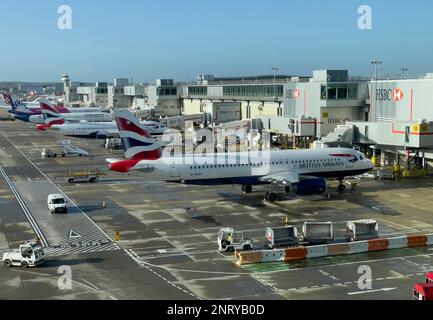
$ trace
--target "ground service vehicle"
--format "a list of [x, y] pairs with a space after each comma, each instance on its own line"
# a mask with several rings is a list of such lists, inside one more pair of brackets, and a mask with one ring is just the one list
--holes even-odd
[[[54, 151], [48, 148], [43, 148], [41, 152], [41, 157], [44, 158], [54, 158], [58, 156], [58, 154]], [[62, 157], [65, 157], [65, 153], [63, 152], [62, 151], [59, 155]]]
[[433, 283], [433, 272], [428, 272], [426, 275], [426, 283]]
[[3, 253], [3, 261], [4, 265], [8, 267], [15, 266], [20, 266], [25, 268], [29, 267], [33, 267], [41, 264], [44, 262], [45, 256], [42, 246], [40, 242], [34, 241], [28, 241], [20, 245], [19, 249], [14, 249]]
[[66, 172], [65, 173], [65, 180], [70, 183], [81, 182], [86, 182], [93, 183], [99, 180], [99, 177], [104, 174], [99, 170], [95, 169], [87, 169], [89, 170], [84, 170], [74, 171], [70, 170]]
[[265, 244], [269, 249], [273, 249], [277, 247], [295, 246], [299, 244], [298, 233], [297, 228], [293, 226], [284, 226], [286, 227], [267, 228], [265, 238]]
[[52, 214], [61, 212], [63, 213], [67, 213], [68, 209], [67, 208], [67, 202], [62, 194], [50, 194], [47, 199], [47, 203], [48, 207], [49, 210]]
[[105, 144], [105, 148], [107, 149], [118, 150], [123, 148], [122, 142], [120, 138], [106, 138]]
[[433, 301], [433, 283], [419, 283], [414, 285], [413, 290], [413, 300], [429, 300]]
[[238, 251], [242, 250], [247, 251], [253, 249], [253, 243], [251, 239], [245, 238], [243, 232], [235, 232], [233, 228], [230, 227], [226, 228], [221, 228], [218, 233], [218, 237], [217, 240], [219, 251], [233, 251], [238, 250]]
[[374, 239], [379, 237], [378, 228], [378, 221], [371, 219], [367, 219], [369, 220], [364, 220], [348, 221], [346, 225], [346, 237], [348, 241], [358, 241]]

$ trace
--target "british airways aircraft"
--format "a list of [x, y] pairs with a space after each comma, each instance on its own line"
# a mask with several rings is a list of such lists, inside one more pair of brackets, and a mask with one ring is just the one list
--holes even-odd
[[[54, 124], [62, 124], [66, 122], [77, 122], [81, 121], [100, 122], [112, 122], [113, 118], [112, 114], [108, 112], [94, 112], [72, 113], [60, 114], [49, 102], [45, 101], [41, 101], [40, 106], [42, 114], [44, 120], [44, 124], [38, 125], [37, 128], [41, 130], [45, 129], [49, 127]], [[32, 117], [30, 117], [30, 122], [32, 122]]]
[[[140, 127], [138, 120], [129, 111], [114, 111], [115, 118], [123, 144], [126, 160], [106, 159], [110, 170], [124, 173], [134, 170], [143, 171], [150, 180], [199, 185], [235, 184], [241, 185], [244, 193], [252, 193], [252, 186], [273, 183], [284, 187], [286, 192], [302, 195], [320, 194], [326, 192], [326, 178], [334, 178], [340, 181], [339, 190], [344, 191], [343, 179], [348, 176], [358, 175], [372, 170], [375, 165], [361, 153], [355, 150], [343, 148], [270, 151], [265, 155], [258, 155], [247, 152], [206, 155], [207, 162], [203, 163], [201, 155], [194, 154], [175, 157], [165, 154], [157, 143], [152, 139], [147, 131]], [[265, 193], [265, 199], [269, 201], [276, 201], [276, 196], [271, 190]], [[246, 159], [246, 161], [237, 161], [240, 159]]]
[[[54, 129], [67, 136], [85, 137], [94, 138], [104, 138], [118, 136], [119, 132], [116, 123], [112, 119], [112, 114], [103, 112], [99, 113], [84, 113], [68, 114], [66, 115], [58, 113], [55, 108], [44, 102], [41, 102], [41, 108], [44, 119], [44, 124], [40, 124], [35, 127], [42, 132], [48, 129]], [[144, 128], [154, 135], [160, 135], [167, 129], [161, 126], [158, 122], [150, 121], [143, 121], [139, 125]], [[110, 122], [106, 121], [110, 118]], [[81, 121], [76, 121], [81, 119]]]
[[[40, 102], [43, 101], [46, 96], [42, 96], [31, 102], [23, 102], [19, 99], [7, 93], [2, 94], [5, 105], [0, 105], [0, 108], [7, 110], [10, 113], [17, 119], [22, 121], [35, 123], [39, 124], [43, 124], [45, 123], [40, 106]], [[102, 113], [101, 108], [94, 107], [92, 108], [67, 108], [62, 105], [58, 105], [53, 107], [56, 111], [62, 114], [89, 113]], [[109, 117], [107, 112], [105, 117]]]

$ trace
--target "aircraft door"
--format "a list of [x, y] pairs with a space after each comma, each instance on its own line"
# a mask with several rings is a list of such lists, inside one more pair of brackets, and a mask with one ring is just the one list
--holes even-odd
[[180, 166], [178, 164], [174, 163], [172, 163], [171, 166], [171, 177], [180, 177]]

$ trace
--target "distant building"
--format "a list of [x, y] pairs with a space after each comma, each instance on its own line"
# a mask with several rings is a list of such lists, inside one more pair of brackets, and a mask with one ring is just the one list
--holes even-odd
[[149, 85], [147, 88], [147, 99], [148, 105], [153, 106], [155, 111], [155, 116], [172, 116], [181, 114], [180, 87], [174, 84], [173, 79], [158, 79], [154, 85]]
[[129, 83], [128, 79], [119, 78], [115, 78], [114, 81], [113, 85], [108, 85], [107, 90], [108, 88], [108, 106], [110, 107], [117, 108], [115, 107], [127, 108], [131, 107], [132, 103], [130, 96], [126, 96], [125, 93], [125, 87], [127, 87]]
[[18, 89], [21, 94], [35, 93], [39, 95], [42, 95], [44, 92], [44, 88], [42, 84], [20, 84]]

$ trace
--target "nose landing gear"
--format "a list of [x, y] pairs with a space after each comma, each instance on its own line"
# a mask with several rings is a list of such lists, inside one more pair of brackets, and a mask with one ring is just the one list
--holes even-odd
[[346, 187], [344, 183], [343, 179], [338, 179], [339, 182], [338, 191], [341, 193], [345, 191]]

